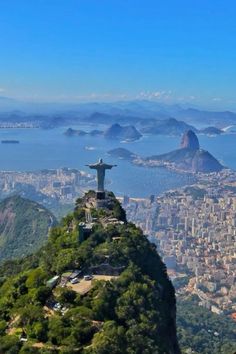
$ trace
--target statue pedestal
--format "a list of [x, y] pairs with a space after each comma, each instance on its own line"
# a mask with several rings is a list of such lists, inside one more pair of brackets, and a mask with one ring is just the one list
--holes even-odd
[[96, 194], [96, 199], [99, 200], [105, 200], [106, 199], [105, 196], [105, 191], [97, 191]]

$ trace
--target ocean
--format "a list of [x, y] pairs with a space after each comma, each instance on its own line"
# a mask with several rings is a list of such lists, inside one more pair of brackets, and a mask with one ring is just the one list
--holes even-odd
[[[0, 140], [19, 140], [21, 144], [0, 144], [0, 170], [29, 171], [34, 171], [42, 169], [51, 169], [65, 167], [75, 168], [91, 172], [85, 165], [89, 163], [95, 163], [100, 157], [109, 163], [117, 164], [118, 166], [107, 172], [107, 179], [109, 183], [109, 189], [113, 190], [118, 196], [127, 195], [134, 197], [147, 197], [152, 194], [157, 195], [167, 190], [180, 187], [191, 182], [189, 175], [175, 173], [162, 168], [148, 168], [131, 165], [128, 161], [114, 159], [107, 155], [107, 151], [118, 147], [122, 147], [140, 155], [145, 156], [167, 152], [179, 147], [180, 141], [180, 137], [154, 136], [145, 136], [139, 141], [128, 143], [122, 143], [118, 141], [105, 139], [101, 137], [93, 137], [89, 136], [77, 137], [67, 137], [62, 133], [68, 128], [64, 127], [49, 130], [37, 129], [0, 129]], [[199, 139], [201, 147], [209, 151], [222, 163], [226, 166], [236, 170], [236, 135], [231, 134], [213, 137], [199, 135]], [[88, 130], [88, 127], [80, 126], [79, 129]]]

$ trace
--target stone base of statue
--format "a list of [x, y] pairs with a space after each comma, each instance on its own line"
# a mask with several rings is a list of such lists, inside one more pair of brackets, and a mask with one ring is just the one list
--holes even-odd
[[105, 200], [106, 195], [105, 197], [105, 191], [97, 191], [96, 194], [96, 199], [99, 200]]
[[96, 200], [96, 209], [100, 209], [101, 208], [102, 209], [107, 208], [107, 200], [105, 199], [103, 200]]

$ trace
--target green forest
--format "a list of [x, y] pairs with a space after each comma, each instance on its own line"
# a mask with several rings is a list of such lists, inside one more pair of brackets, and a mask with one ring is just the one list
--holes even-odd
[[187, 299], [178, 299], [177, 304], [177, 319], [178, 339], [183, 354], [188, 353], [190, 347], [195, 354], [236, 354], [236, 329], [235, 322], [224, 315], [218, 315], [213, 313], [209, 310], [198, 305], [199, 300], [196, 296], [192, 296]]
[[1, 221], [0, 226], [0, 264], [3, 260], [21, 258], [36, 251], [47, 241], [49, 228], [56, 224], [56, 220], [52, 213], [37, 203], [16, 195], [5, 199], [0, 204], [0, 217]]
[[[129, 354], [158, 354], [179, 353], [178, 341], [183, 354], [232, 354], [236, 352], [235, 323], [226, 317], [215, 315], [198, 305], [197, 298], [179, 298], [177, 302], [177, 336], [175, 323], [176, 317], [176, 302], [174, 289], [167, 275], [166, 268], [153, 245], [134, 224], [127, 222], [125, 213], [112, 193], [109, 194], [109, 202], [105, 208], [98, 209], [91, 207], [90, 210], [94, 225], [87, 235], [81, 235], [81, 221], [85, 226], [87, 208], [90, 198], [94, 198], [94, 193], [90, 192], [82, 198], [78, 199], [74, 211], [62, 219], [59, 225], [52, 229], [47, 243], [37, 252], [17, 260], [8, 260], [0, 266], [0, 354], [31, 353], [46, 353]], [[79, 270], [79, 284], [86, 283], [83, 279], [84, 275], [93, 273], [91, 269], [108, 268], [115, 272], [108, 281], [92, 279], [89, 291], [83, 294], [72, 289], [70, 282], [63, 283], [63, 276], [74, 270]], [[60, 277], [54, 287], [48, 286], [48, 281], [55, 276]]]
[[[136, 226], [126, 221], [125, 213], [111, 193], [107, 208], [90, 210], [95, 221], [89, 235], [82, 240], [79, 234], [79, 224], [85, 221], [86, 203], [93, 194], [91, 193], [78, 201], [74, 212], [63, 218], [59, 226], [52, 229], [47, 244], [35, 254], [20, 261], [8, 261], [1, 267], [0, 292], [0, 353], [99, 353], [103, 354], [144, 353], [179, 353], [176, 337], [175, 318], [175, 296], [174, 289], [167, 275], [166, 269], [154, 247]], [[111, 269], [120, 269], [119, 274], [108, 281], [91, 280], [91, 290], [82, 295], [60, 282], [54, 288], [48, 287], [48, 280], [57, 274], [60, 278], [70, 270], [79, 269], [82, 275], [89, 274], [91, 267], [108, 264]], [[49, 304], [60, 304], [60, 308], [56, 309]]]

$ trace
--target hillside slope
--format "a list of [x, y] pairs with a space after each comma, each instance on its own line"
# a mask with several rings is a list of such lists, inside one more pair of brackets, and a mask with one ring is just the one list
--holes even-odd
[[[126, 214], [112, 193], [108, 193], [108, 199], [104, 206], [98, 209], [94, 208], [95, 193], [91, 191], [82, 198], [78, 199], [74, 212], [63, 219], [60, 225], [52, 230], [48, 243], [35, 256], [31, 267], [27, 258], [21, 269], [0, 280], [0, 321], [1, 325], [0, 338], [0, 352], [16, 348], [22, 353], [54, 353], [121, 354], [180, 354], [176, 334], [175, 318], [176, 314], [175, 291], [166, 273], [166, 269], [154, 247], [136, 226], [126, 221]], [[24, 336], [28, 339], [28, 343], [20, 343], [16, 333], [23, 331]], [[54, 275], [58, 277], [54, 283], [47, 281]], [[73, 273], [77, 274], [77, 281], [72, 284]], [[89, 217], [93, 224], [84, 224]], [[10, 267], [9, 262], [5, 269], [4, 274], [9, 274], [6, 269]]]
[[40, 205], [35, 202], [23, 198], [19, 196], [14, 196], [3, 200], [0, 204], [0, 262], [7, 259], [19, 258], [32, 253], [39, 249], [47, 239], [49, 227], [54, 225], [56, 221], [54, 216], [50, 212]]

